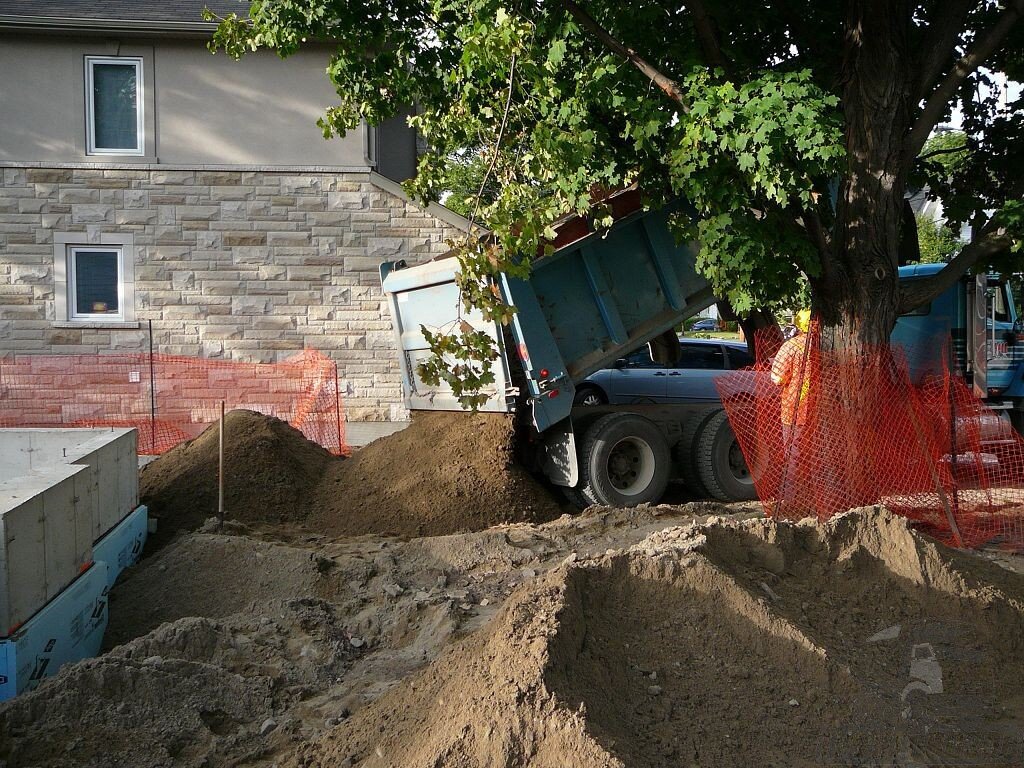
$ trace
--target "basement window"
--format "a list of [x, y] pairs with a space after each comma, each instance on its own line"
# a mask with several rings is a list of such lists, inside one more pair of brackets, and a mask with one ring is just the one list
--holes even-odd
[[86, 242], [82, 233], [55, 232], [53, 258], [54, 292], [54, 311], [51, 319], [57, 327], [76, 327], [115, 328], [136, 327], [134, 264], [135, 260], [134, 235], [130, 233], [102, 233]]
[[73, 246], [68, 249], [69, 307], [70, 320], [123, 320], [124, 290], [123, 249], [98, 246]]
[[144, 155], [144, 125], [142, 103], [142, 59], [131, 57], [108, 57], [86, 56], [87, 150], [89, 154], [102, 155]]

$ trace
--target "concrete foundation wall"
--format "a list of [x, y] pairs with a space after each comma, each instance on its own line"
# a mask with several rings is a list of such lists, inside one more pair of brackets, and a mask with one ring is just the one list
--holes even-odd
[[86, 466], [57, 465], [50, 468], [0, 482], [0, 636], [4, 636], [29, 618], [75, 579], [83, 566], [91, 560], [91, 497]]
[[84, 565], [92, 560], [92, 545], [134, 510], [138, 500], [138, 480], [135, 429], [24, 429], [0, 431], [0, 524], [0, 637], [29, 618], [76, 578]]

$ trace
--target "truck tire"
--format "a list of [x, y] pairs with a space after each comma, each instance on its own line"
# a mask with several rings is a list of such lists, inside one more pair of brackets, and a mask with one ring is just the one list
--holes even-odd
[[747, 466], [725, 411], [718, 411], [704, 426], [699, 435], [696, 453], [698, 472], [702, 483], [711, 496], [723, 502], [756, 500], [757, 496], [752, 476]]
[[561, 491], [563, 495], [570, 504], [579, 510], [582, 511], [591, 506], [592, 502], [585, 497], [581, 489], [577, 487], [561, 487]]
[[577, 487], [588, 502], [607, 506], [626, 507], [659, 501], [666, 488], [671, 472], [671, 456], [665, 437], [654, 423], [638, 415], [627, 413], [613, 413], [596, 420], [586, 431], [580, 451], [580, 481]]
[[681, 433], [681, 437], [674, 449], [676, 463], [688, 491], [697, 497], [705, 498], [710, 495], [701, 480], [697, 466], [697, 444], [702, 430], [714, 415], [722, 412], [721, 406], [710, 406], [692, 414], [684, 421]]

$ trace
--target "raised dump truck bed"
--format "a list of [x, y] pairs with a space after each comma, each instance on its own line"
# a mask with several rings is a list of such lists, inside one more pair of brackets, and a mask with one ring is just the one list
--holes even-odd
[[[714, 485], [726, 498], [753, 498], [753, 487], [744, 464], [730, 469], [728, 457], [740, 455], [719, 445], [736, 443], [720, 406], [610, 406], [598, 408], [573, 408], [577, 383], [643, 344], [668, 335], [668, 348], [679, 348], [673, 331], [682, 322], [715, 302], [707, 281], [696, 272], [694, 246], [678, 244], [669, 228], [670, 209], [624, 215], [607, 231], [585, 233], [535, 262], [528, 280], [501, 275], [498, 284], [504, 300], [518, 309], [508, 329], [484, 321], [479, 313], [469, 312], [462, 319], [491, 335], [500, 354], [495, 366], [496, 380], [482, 411], [524, 411], [536, 432], [536, 465], [575, 502], [626, 505], [658, 500], [675, 469], [672, 449], [685, 436], [696, 445], [696, 426], [716, 430], [705, 442], [718, 458], [711, 463], [722, 477]], [[398, 345], [406, 404], [412, 410], [462, 410], [449, 388], [428, 386], [417, 376], [417, 364], [431, 355], [422, 330], [454, 329], [459, 320], [458, 259], [449, 257], [411, 268], [400, 262], [381, 265], [382, 285], [390, 305]], [[687, 449], [676, 453], [684, 464], [696, 466]], [[613, 209], [622, 201], [612, 198]]]
[[[478, 313], [468, 313], [465, 320], [494, 337], [500, 353], [497, 379], [484, 410], [511, 410], [518, 405], [529, 405], [535, 429], [542, 432], [570, 416], [576, 384], [628, 352], [675, 327], [715, 302], [707, 282], [695, 270], [695, 250], [689, 245], [677, 245], [669, 228], [669, 210], [627, 215], [607, 231], [591, 233], [536, 261], [527, 281], [501, 275], [500, 287], [504, 300], [518, 308], [507, 337], [497, 323], [486, 323]], [[416, 374], [416, 365], [430, 354], [421, 329], [452, 328], [459, 318], [459, 293], [455, 280], [459, 264], [453, 256], [414, 267], [391, 261], [382, 265], [382, 282], [394, 320], [407, 405], [414, 410], [461, 410], [449, 389], [426, 386]], [[524, 371], [527, 392], [515, 393], [511, 376], [514, 367]]]

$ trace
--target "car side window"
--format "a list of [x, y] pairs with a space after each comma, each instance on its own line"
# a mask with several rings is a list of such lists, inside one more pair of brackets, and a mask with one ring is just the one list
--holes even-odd
[[681, 343], [682, 353], [677, 368], [722, 370], [726, 369], [725, 355], [721, 345], [717, 344], [691, 344]]
[[626, 356], [626, 364], [624, 367], [630, 369], [659, 369], [664, 367], [662, 364], [654, 362], [651, 357], [649, 349], [646, 345]]
[[729, 368], [734, 370], [755, 365], [755, 359], [750, 355], [748, 351], [739, 348], [728, 346], [726, 348], [729, 361]]

